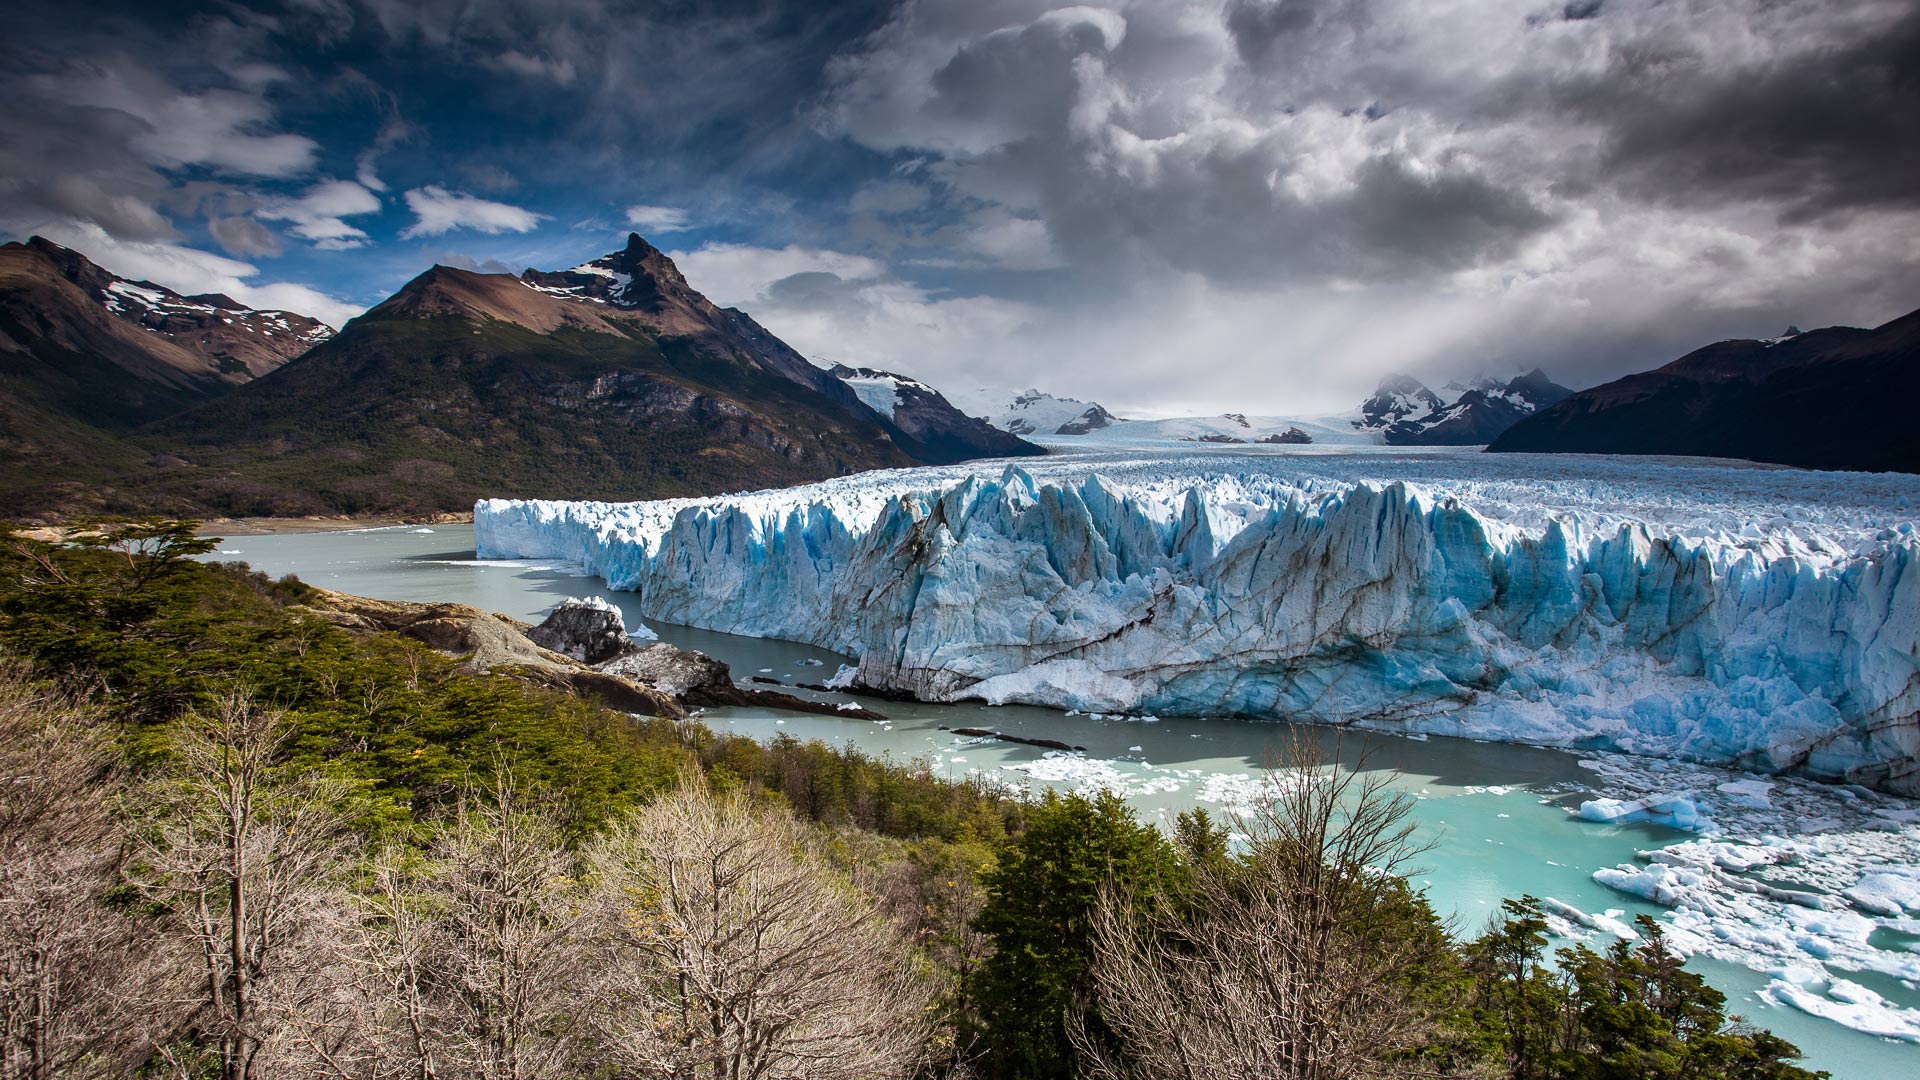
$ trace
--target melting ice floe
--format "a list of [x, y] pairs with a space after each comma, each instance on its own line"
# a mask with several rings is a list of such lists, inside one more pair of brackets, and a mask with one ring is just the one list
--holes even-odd
[[798, 488], [708, 499], [622, 504], [487, 500], [476, 506], [475, 537], [482, 556], [567, 559], [638, 595], [647, 616], [719, 630], [800, 641], [857, 655], [858, 667], [842, 678], [938, 701], [973, 699], [1107, 712], [1276, 717], [1677, 757], [1920, 791], [1920, 543], [1914, 528], [1920, 478], [1636, 462], [1433, 454], [1047, 459], [1023, 469], [983, 465], [875, 473]]
[[1684, 804], [1698, 839], [1637, 853], [1640, 861], [1597, 870], [1592, 877], [1603, 885], [1669, 909], [1663, 921], [1676, 948], [1741, 965], [1772, 976], [1765, 998], [1882, 1037], [1920, 1041], [1920, 1013], [1834, 972], [1868, 973], [1896, 980], [1911, 991], [1920, 984], [1920, 845], [1920, 817], [1913, 802], [1864, 789], [1823, 785], [1792, 779], [1730, 778], [1722, 771], [1610, 755], [1584, 762], [1607, 788], [1625, 797], [1584, 802], [1580, 816], [1595, 821], [1591, 806], [1659, 808]]

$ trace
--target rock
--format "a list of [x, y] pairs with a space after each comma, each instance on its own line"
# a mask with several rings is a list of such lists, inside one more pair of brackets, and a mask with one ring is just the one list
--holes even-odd
[[539, 646], [528, 636], [533, 628], [510, 617], [459, 604], [383, 601], [315, 588], [306, 605], [316, 616], [353, 633], [398, 632], [434, 649], [461, 657], [463, 670], [508, 675], [527, 683], [595, 697], [619, 711], [682, 718], [686, 710], [676, 696], [662, 693], [642, 683], [593, 670], [570, 656]]
[[994, 739], [1000, 741], [1062, 751], [1085, 752], [1085, 747], [1070, 744], [1060, 740], [1045, 738], [1018, 736], [989, 729], [962, 727], [950, 729], [954, 734], [966, 737]]
[[615, 605], [599, 597], [567, 598], [555, 606], [544, 621], [526, 634], [534, 643], [590, 665], [597, 665], [620, 656], [635, 646], [625, 629], [622, 613]]
[[1269, 434], [1257, 441], [1264, 444], [1311, 444], [1313, 440], [1311, 435], [1296, 426], [1292, 426], [1282, 433]]
[[722, 700], [734, 687], [728, 665], [704, 654], [657, 642], [647, 646], [631, 649], [598, 665], [600, 671], [645, 683], [666, 694], [687, 698], [694, 705], [732, 704]]

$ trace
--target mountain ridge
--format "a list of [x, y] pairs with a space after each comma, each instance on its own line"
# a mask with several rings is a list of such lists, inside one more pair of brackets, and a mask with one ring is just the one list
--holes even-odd
[[1820, 469], [1920, 472], [1920, 436], [1889, 412], [1887, 404], [1920, 394], [1920, 309], [1873, 328], [1831, 327], [1766, 339], [1730, 339], [1706, 345], [1664, 365], [1582, 391], [1516, 425], [1488, 447], [1491, 452], [1564, 452], [1725, 457]]
[[[104, 432], [76, 420], [90, 402], [84, 387], [61, 409], [37, 414], [0, 472], [0, 494], [30, 515], [154, 511], [189, 515], [422, 514], [465, 509], [477, 498], [509, 494], [627, 499], [703, 494], [808, 481], [865, 469], [949, 462], [988, 453], [1042, 452], [970, 421], [927, 438], [868, 408], [845, 383], [810, 363], [743, 312], [716, 306], [688, 285], [668, 257], [632, 233], [623, 249], [568, 271], [485, 274], [437, 264], [377, 305], [260, 379], [229, 372], [217, 395], [184, 394], [129, 413], [126, 423]], [[80, 322], [120, 339], [155, 344], [172, 362], [161, 373], [200, 363], [190, 351], [94, 302], [92, 311], [74, 299], [85, 291], [44, 260], [33, 269], [34, 289], [54, 291]], [[102, 451], [83, 463], [54, 456], [52, 469], [27, 467], [48, 431], [63, 445], [100, 444]], [[189, 299], [155, 292], [160, 307], [170, 309]], [[205, 297], [207, 310], [228, 311], [229, 298]], [[18, 336], [38, 341], [28, 319]]]

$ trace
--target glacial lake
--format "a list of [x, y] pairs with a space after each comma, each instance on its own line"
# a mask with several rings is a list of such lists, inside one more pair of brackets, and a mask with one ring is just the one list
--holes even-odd
[[[1611, 756], [1599, 772], [1579, 753], [1454, 739], [1373, 736], [1367, 766], [1392, 771], [1394, 786], [1414, 796], [1423, 836], [1434, 844], [1414, 879], [1463, 935], [1477, 933], [1502, 898], [1531, 892], [1593, 915], [1662, 915], [1667, 910], [1599, 885], [1591, 876], [1596, 869], [1635, 863], [1636, 853], [1695, 839], [1689, 834], [1650, 824], [1599, 824], [1573, 816], [1581, 801], [1617, 791], [1606, 778], [1658, 766]], [[1197, 805], [1217, 812], [1245, 798], [1287, 737], [1287, 725], [1236, 720], [1102, 718], [1020, 706], [934, 705], [868, 700], [887, 722], [755, 709], [708, 709], [702, 719], [714, 728], [767, 739], [781, 734], [855, 746], [959, 777], [976, 771], [998, 784], [1032, 787], [1101, 784], [1123, 792], [1145, 817], [1161, 821]], [[641, 620], [635, 600], [560, 562], [476, 560], [471, 525], [448, 525], [228, 538], [213, 558], [246, 562], [271, 575], [295, 574], [316, 586], [384, 599], [460, 602], [534, 622], [563, 597], [597, 595], [621, 605], [630, 626], [644, 623], [664, 640], [723, 659], [741, 682], [755, 676], [787, 682], [820, 682], [848, 658], [806, 645], [741, 637]], [[1808, 1065], [1847, 1080], [1892, 1080], [1920, 1075], [1920, 1044], [1871, 1036], [1766, 999], [1770, 971], [1698, 956], [1692, 964], [1729, 997], [1728, 1009], [1800, 1045]], [[1920, 987], [1891, 975], [1848, 970], [1844, 976], [1898, 1008], [1920, 1009]], [[961, 738], [942, 728], [983, 727], [1085, 747], [1083, 755], [1062, 755], [1023, 745]], [[1887, 933], [1876, 936], [1874, 947], [1898, 953], [1920, 951], [1920, 934]], [[1349, 733], [1339, 749], [1349, 763], [1361, 751], [1359, 736]], [[1613, 938], [1593, 931], [1588, 944], [1602, 950]], [[1746, 777], [1729, 771], [1715, 777], [1734, 783]]]

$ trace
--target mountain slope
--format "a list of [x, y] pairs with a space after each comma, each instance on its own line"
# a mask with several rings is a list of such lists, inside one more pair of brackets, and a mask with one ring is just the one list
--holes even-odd
[[1565, 452], [1729, 457], [1823, 469], [1920, 472], [1920, 435], [1900, 407], [1920, 395], [1920, 310], [1871, 330], [1838, 326], [1769, 340], [1728, 340], [1704, 347], [1664, 366], [1583, 391], [1517, 425], [1488, 447], [1493, 452]]
[[120, 278], [75, 252], [37, 237], [0, 246], [0, 497], [58, 478], [81, 484], [144, 461], [147, 451], [124, 443], [119, 436], [138, 425], [223, 395], [232, 388], [274, 370], [333, 332], [324, 324], [294, 313], [251, 310], [223, 295], [183, 296], [157, 284]]
[[901, 433], [895, 439], [919, 460], [946, 463], [984, 456], [1034, 456], [1046, 453], [1039, 447], [955, 408], [940, 392], [923, 382], [882, 370], [836, 364], [828, 373], [852, 389], [866, 406], [885, 417]]
[[465, 508], [479, 497], [513, 491], [533, 497], [645, 498], [785, 484], [863, 469], [915, 463], [863, 405], [829, 398], [765, 362], [751, 343], [672, 320], [626, 317], [610, 306], [557, 297], [520, 279], [436, 266], [284, 370], [227, 397], [151, 427], [144, 437], [173, 443], [193, 465], [157, 481], [164, 491], [191, 479], [194, 497], [224, 513], [284, 513], [320, 509], [360, 513], [402, 513]]
[[1017, 393], [1002, 389], [983, 387], [965, 391], [948, 393], [947, 397], [955, 406], [970, 415], [980, 417], [993, 427], [1017, 436], [1085, 435], [1122, 422], [1099, 403], [1055, 396], [1033, 389]]

